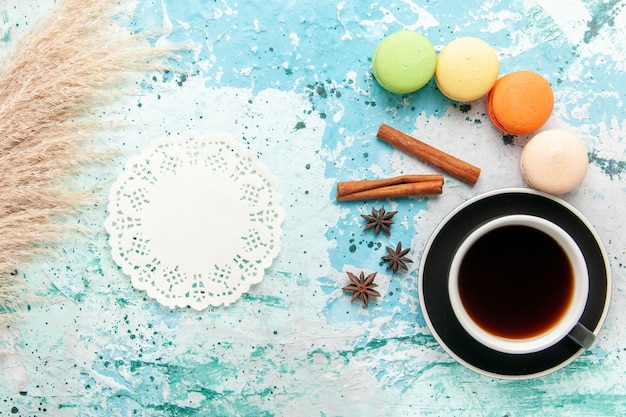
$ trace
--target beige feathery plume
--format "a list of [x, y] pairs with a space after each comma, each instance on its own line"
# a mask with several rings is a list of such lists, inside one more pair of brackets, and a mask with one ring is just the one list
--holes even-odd
[[20, 284], [16, 270], [35, 256], [44, 253], [63, 237], [63, 219], [78, 214], [89, 193], [69, 186], [70, 180], [86, 164], [97, 161], [102, 155], [89, 148], [88, 141], [95, 137], [102, 121], [96, 114], [98, 107], [112, 102], [128, 80], [141, 80], [146, 71], [161, 70], [167, 59], [174, 58], [173, 47], [155, 47], [150, 45], [142, 35], [135, 34], [115, 23], [121, 6], [119, 0], [64, 0], [47, 19], [24, 36], [0, 66], [0, 322], [8, 320], [7, 312], [15, 311], [20, 299]]

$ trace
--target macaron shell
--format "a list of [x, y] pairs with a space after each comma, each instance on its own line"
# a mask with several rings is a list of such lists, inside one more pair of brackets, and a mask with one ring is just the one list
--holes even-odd
[[530, 71], [517, 71], [506, 75], [498, 79], [489, 93], [487, 103], [488, 113], [492, 121], [500, 130], [512, 134], [525, 134], [533, 132], [543, 126], [550, 116], [554, 105], [554, 97], [552, 89], [547, 80], [537, 73]]
[[372, 59], [372, 71], [377, 82], [388, 91], [398, 94], [407, 94], [417, 91], [428, 83], [434, 74], [436, 62], [436, 53], [432, 44], [424, 35], [408, 30], [401, 30], [390, 35], [381, 41], [375, 50]]
[[583, 143], [577, 136], [565, 131], [556, 129], [552, 129], [538, 133], [527, 143], [522, 152], [520, 166], [524, 179], [532, 188], [552, 194], [565, 194], [577, 188], [586, 176], [589, 164], [587, 152]]
[[461, 102], [468, 102], [476, 100], [488, 94], [498, 78], [499, 70], [499, 62], [497, 54], [489, 44], [481, 39], [470, 37], [462, 37], [454, 40], [444, 47], [437, 58], [435, 73], [435, 81], [441, 93], [453, 100]]

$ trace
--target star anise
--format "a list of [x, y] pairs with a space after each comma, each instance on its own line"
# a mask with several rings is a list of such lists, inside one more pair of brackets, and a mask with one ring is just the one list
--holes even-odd
[[374, 233], [377, 235], [381, 229], [390, 235], [390, 225], [394, 223], [392, 219], [397, 212], [398, 211], [386, 212], [385, 210], [383, 205], [379, 211], [372, 207], [372, 215], [360, 215], [368, 222], [363, 230], [364, 232], [370, 229], [374, 229]]
[[353, 292], [351, 303], [360, 296], [365, 306], [367, 307], [369, 303], [368, 296], [374, 296], [379, 297], [381, 296], [379, 292], [373, 289], [379, 285], [373, 282], [377, 272], [370, 274], [366, 277], [362, 270], [359, 277], [350, 272], [346, 272], [349, 278], [352, 283], [342, 288], [344, 290]]
[[384, 260], [389, 262], [387, 269], [391, 269], [395, 274], [400, 267], [405, 270], [408, 270], [406, 263], [412, 263], [413, 261], [405, 256], [410, 250], [410, 248], [402, 249], [402, 245], [400, 241], [397, 245], [395, 250], [389, 247], [386, 248], [388, 253], [389, 254], [381, 258]]

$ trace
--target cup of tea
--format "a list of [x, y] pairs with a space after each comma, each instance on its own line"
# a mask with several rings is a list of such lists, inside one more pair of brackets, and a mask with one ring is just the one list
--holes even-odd
[[560, 227], [546, 219], [531, 215], [517, 214], [499, 217], [477, 227], [461, 243], [452, 260], [448, 280], [448, 292], [453, 311], [460, 324], [472, 337], [485, 346], [500, 352], [512, 354], [526, 354], [547, 349], [567, 337], [587, 349], [594, 343], [595, 335], [578, 322], [585, 308], [589, 289], [589, 279], [585, 259], [580, 249], [572, 237]]

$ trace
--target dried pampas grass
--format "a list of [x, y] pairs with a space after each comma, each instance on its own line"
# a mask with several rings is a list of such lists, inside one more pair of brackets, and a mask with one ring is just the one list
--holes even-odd
[[43, 253], [50, 252], [63, 236], [64, 218], [77, 215], [90, 192], [70, 187], [71, 180], [86, 164], [98, 161], [102, 155], [92, 150], [88, 143], [96, 134], [103, 121], [95, 114], [98, 108], [111, 102], [129, 80], [141, 80], [146, 71], [161, 70], [167, 59], [174, 57], [172, 46], [151, 46], [144, 35], [132, 33], [115, 22], [121, 11], [120, 0], [63, 0], [49, 17], [24, 36], [0, 67], [0, 322], [8, 320], [8, 313], [17, 310], [23, 295], [17, 271], [22, 264]]

